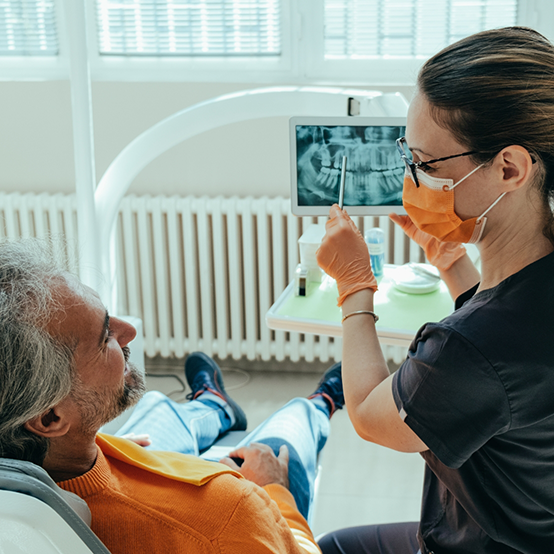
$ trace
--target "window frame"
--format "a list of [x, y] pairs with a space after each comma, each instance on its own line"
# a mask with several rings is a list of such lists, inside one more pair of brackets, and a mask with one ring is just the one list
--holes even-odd
[[[95, 81], [130, 82], [204, 82], [264, 84], [299, 84], [385, 86], [410, 86], [414, 84], [418, 70], [425, 60], [421, 59], [346, 60], [326, 60], [324, 56], [323, 31], [324, 12], [323, 0], [281, 0], [282, 51], [280, 56], [210, 57], [130, 57], [99, 54], [94, 0], [85, 0], [88, 26], [87, 32], [91, 78]], [[0, 81], [49, 80], [65, 80], [69, 78], [69, 64], [64, 3], [77, 0], [56, 0], [56, 11], [59, 40], [59, 55], [55, 57], [36, 57], [28, 56], [0, 57]], [[554, 3], [549, 0], [519, 0], [518, 24], [533, 27], [554, 42]]]
[[67, 52], [67, 43], [65, 29], [65, 16], [63, 8], [63, 1], [55, 1], [56, 22], [58, 35], [58, 44], [59, 48], [57, 56], [0, 56], [0, 81], [29, 81], [58, 80], [67, 79], [69, 74], [69, 64], [68, 57], [62, 53]]
[[[323, 1], [313, 0], [308, 0], [312, 5], [313, 10], [317, 9], [317, 28], [311, 29], [310, 43], [314, 45], [309, 54], [309, 62], [307, 66], [306, 78], [313, 82], [346, 82], [353, 85], [411, 86], [415, 83], [419, 70], [428, 57], [406, 58], [363, 59], [355, 60], [325, 59], [323, 30], [324, 20], [324, 10]], [[538, 0], [519, 0], [517, 20], [517, 24], [535, 27], [541, 19], [536, 12], [539, 8], [548, 8], [547, 0]], [[550, 23], [549, 37], [554, 43], [554, 24]], [[542, 21], [546, 22], [543, 16]]]
[[98, 34], [96, 30], [96, 12], [94, 0], [87, 0], [88, 44], [92, 79], [103, 81], [148, 81], [187, 82], [232, 82], [236, 81], [257, 82], [264, 81], [271, 82], [276, 78], [286, 79], [293, 70], [293, 28], [284, 24], [288, 20], [293, 21], [291, 10], [292, 0], [281, 0], [281, 54], [277, 56], [211, 56], [207, 57], [165, 56], [133, 56], [101, 55], [99, 51]]

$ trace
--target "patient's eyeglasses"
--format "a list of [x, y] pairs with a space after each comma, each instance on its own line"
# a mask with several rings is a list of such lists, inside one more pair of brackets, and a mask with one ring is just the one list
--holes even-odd
[[419, 168], [426, 170], [432, 169], [428, 165], [438, 162], [469, 155], [476, 154], [476, 151], [472, 151], [446, 157], [424, 161], [414, 162], [412, 154], [408, 147], [405, 136], [396, 140], [396, 145], [400, 155], [410, 173], [412, 179], [417, 187], [419, 186], [416, 169]]

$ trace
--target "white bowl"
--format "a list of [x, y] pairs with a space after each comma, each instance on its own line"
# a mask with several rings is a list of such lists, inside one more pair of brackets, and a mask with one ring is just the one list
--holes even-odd
[[403, 292], [411, 294], [424, 294], [432, 292], [438, 289], [441, 281], [438, 270], [434, 266], [427, 264], [420, 264], [410, 263], [397, 267], [390, 277], [395, 288]]

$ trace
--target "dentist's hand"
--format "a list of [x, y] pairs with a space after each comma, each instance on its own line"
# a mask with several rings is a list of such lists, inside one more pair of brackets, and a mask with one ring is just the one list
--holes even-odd
[[461, 243], [451, 242], [443, 242], [428, 234], [418, 229], [407, 215], [390, 214], [389, 217], [394, 223], [401, 227], [406, 235], [422, 247], [429, 262], [440, 270], [445, 271], [449, 269], [455, 262], [466, 254], [466, 249]]
[[318, 264], [325, 272], [336, 280], [339, 293], [338, 306], [342, 305], [347, 296], [364, 289], [377, 290], [377, 283], [371, 269], [369, 253], [367, 246], [360, 232], [345, 211], [336, 204], [330, 208], [330, 218], [326, 224], [326, 233], [321, 244], [316, 253]]

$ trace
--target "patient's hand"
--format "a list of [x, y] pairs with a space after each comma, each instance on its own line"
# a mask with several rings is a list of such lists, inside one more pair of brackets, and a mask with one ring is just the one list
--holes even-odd
[[136, 443], [137, 445], [145, 447], [150, 445], [151, 443], [150, 439], [148, 434], [144, 434], [136, 435], [133, 433], [129, 433], [124, 435], [123, 435], [119, 438], [123, 438], [131, 441]]
[[[289, 485], [288, 472], [289, 453], [288, 449], [285, 445], [281, 446], [278, 458], [274, 453], [272, 449], [267, 445], [259, 443], [252, 443], [246, 447], [242, 447], [230, 452], [229, 456], [219, 461], [232, 469], [240, 473], [247, 479], [255, 483], [260, 486], [264, 486], [270, 484], [280, 484], [288, 489]], [[242, 458], [244, 461], [240, 467], [231, 459], [231, 457]]]

